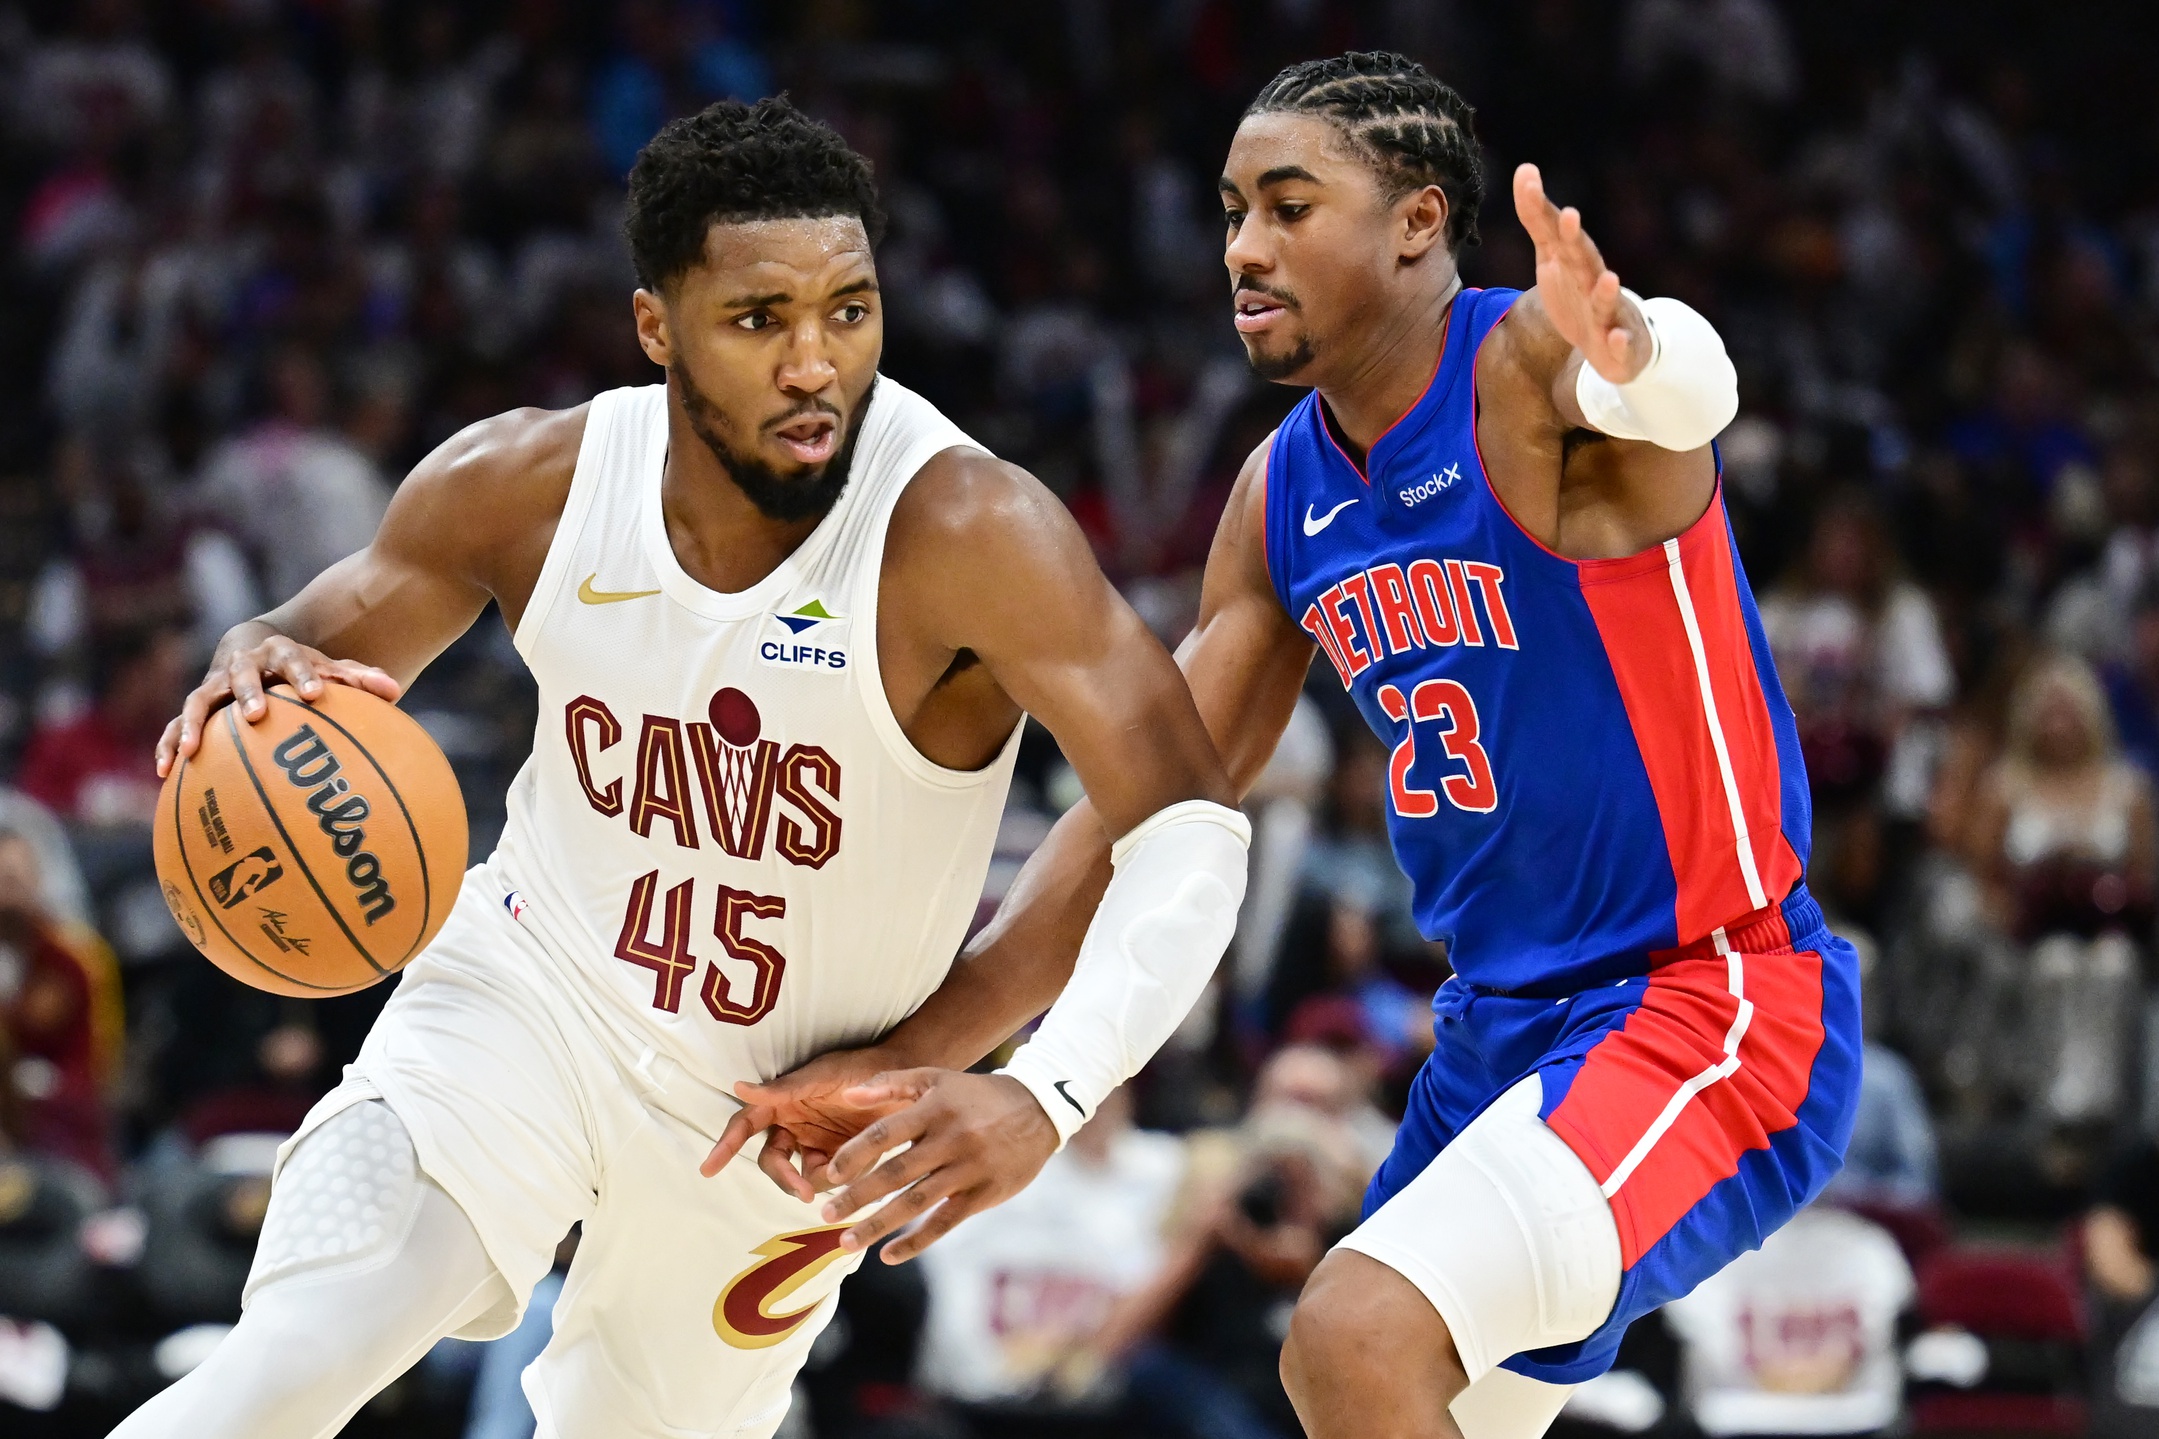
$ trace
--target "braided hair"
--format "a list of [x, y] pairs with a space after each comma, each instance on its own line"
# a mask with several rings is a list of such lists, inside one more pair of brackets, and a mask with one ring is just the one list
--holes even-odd
[[1459, 94], [1412, 59], [1395, 52], [1363, 51], [1295, 64], [1281, 71], [1259, 93], [1244, 115], [1284, 112], [1313, 115], [1329, 120], [1378, 172], [1388, 204], [1421, 187], [1437, 184], [1448, 201], [1448, 242], [1455, 251], [1478, 242], [1477, 212], [1483, 200], [1485, 181], [1480, 150], [1471, 126], [1474, 110]]

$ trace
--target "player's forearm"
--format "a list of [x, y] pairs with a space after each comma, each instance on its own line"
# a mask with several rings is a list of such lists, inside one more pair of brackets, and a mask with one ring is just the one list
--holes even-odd
[[1061, 1143], [1070, 1138], [1110, 1093], [1140, 1071], [1196, 1005], [1229, 943], [1247, 882], [1250, 824], [1240, 812], [1211, 800], [1187, 800], [1167, 806], [1117, 839], [1111, 846], [1112, 877], [1089, 924], [1070, 980], [1026, 1044], [1000, 1072], [1027, 1087], [1057, 1128]]
[[1070, 979], [1088, 926], [1111, 877], [1110, 846], [1090, 803], [1083, 800], [1064, 815], [1019, 874], [992, 921], [966, 947], [942, 984], [918, 1010], [879, 1043], [896, 1068], [930, 1065], [960, 1069], [972, 1066], [1049, 1008]]
[[354, 554], [328, 568], [299, 593], [253, 623], [335, 659], [348, 660], [379, 668], [406, 687], [483, 612], [491, 595], [466, 577], [371, 549]]

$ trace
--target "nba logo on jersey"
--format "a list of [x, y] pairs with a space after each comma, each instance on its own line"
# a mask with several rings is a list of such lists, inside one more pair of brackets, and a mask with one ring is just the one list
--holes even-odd
[[786, 612], [771, 615], [767, 633], [757, 648], [761, 663], [780, 667], [822, 669], [832, 671], [844, 670], [848, 664], [846, 616], [833, 613], [821, 599], [814, 598]]

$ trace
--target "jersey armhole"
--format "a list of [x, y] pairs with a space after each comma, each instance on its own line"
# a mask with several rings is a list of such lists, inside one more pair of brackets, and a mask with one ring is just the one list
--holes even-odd
[[1274, 502], [1274, 450], [1282, 440], [1282, 429], [1278, 428], [1269, 438], [1259, 478], [1259, 501], [1262, 512], [1262, 532], [1263, 560], [1270, 583], [1285, 613], [1291, 613], [1287, 576], [1277, 564], [1276, 554], [1287, 551], [1288, 533], [1277, 534], [1277, 507]]
[[601, 453], [621, 408], [617, 396], [625, 392], [605, 392], [590, 401], [571, 484], [539, 574], [512, 637], [515, 650], [530, 664], [540, 629], [558, 599], [597, 489], [602, 466]]
[[894, 711], [883, 682], [878, 632], [882, 603], [882, 571], [892, 518], [902, 495], [922, 469], [939, 454], [964, 447], [994, 457], [989, 450], [946, 421], [945, 432], [922, 444], [919, 461], [906, 457], [904, 478], [881, 497], [868, 523], [850, 604], [854, 662], [850, 665], [860, 701], [888, 757], [909, 776], [925, 784], [948, 790], [968, 789], [994, 779], [1000, 772], [1008, 775], [1029, 717], [1022, 712], [1004, 743], [988, 762], [973, 770], [952, 769], [932, 761], [914, 746]]

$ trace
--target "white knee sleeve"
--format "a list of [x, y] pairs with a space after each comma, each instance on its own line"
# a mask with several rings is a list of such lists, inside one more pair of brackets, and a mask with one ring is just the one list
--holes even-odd
[[1473, 1390], [1512, 1354], [1585, 1339], [1609, 1318], [1621, 1280], [1620, 1243], [1610, 1206], [1588, 1168], [1539, 1117], [1542, 1081], [1533, 1074], [1502, 1095], [1418, 1175], [1341, 1243], [1400, 1272], [1428, 1298], [1447, 1325]]
[[423, 1184], [411, 1139], [393, 1111], [382, 1101], [354, 1103], [305, 1136], [278, 1174], [242, 1300], [244, 1307], [262, 1285], [295, 1274], [346, 1267], [358, 1270], [386, 1263], [404, 1243], [419, 1211]]
[[465, 1211], [416, 1167], [409, 1135], [386, 1105], [369, 1101], [340, 1112], [299, 1143], [278, 1176], [240, 1322], [202, 1365], [156, 1397], [114, 1431], [113, 1439], [197, 1439], [211, 1434], [268, 1439], [329, 1439], [369, 1399], [447, 1335], [516, 1305]]
[[1465, 1439], [1538, 1439], [1547, 1432], [1576, 1386], [1553, 1384], [1524, 1376], [1504, 1368], [1494, 1368], [1458, 1395], [1450, 1406], [1450, 1413]]

